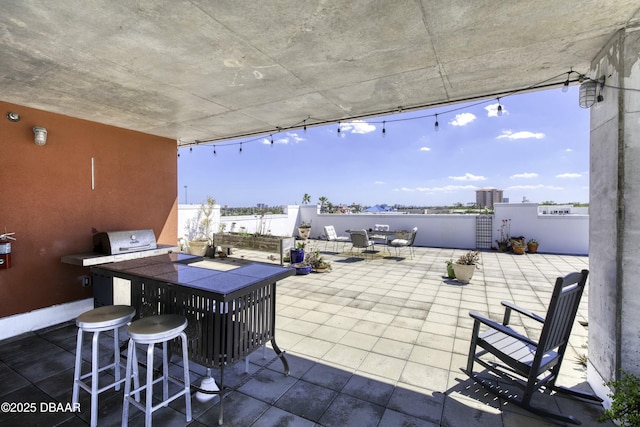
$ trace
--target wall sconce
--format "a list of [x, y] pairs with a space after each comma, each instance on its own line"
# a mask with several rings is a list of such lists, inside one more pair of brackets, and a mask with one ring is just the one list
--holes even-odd
[[34, 143], [39, 146], [42, 146], [46, 144], [47, 138], [47, 131], [45, 128], [36, 126], [37, 127], [33, 127], [34, 137]]
[[593, 106], [596, 102], [603, 102], [603, 97], [601, 93], [601, 88], [604, 86], [605, 78], [604, 76], [597, 80], [589, 79], [585, 81], [580, 85], [579, 94], [579, 106], [582, 108], [589, 108]]

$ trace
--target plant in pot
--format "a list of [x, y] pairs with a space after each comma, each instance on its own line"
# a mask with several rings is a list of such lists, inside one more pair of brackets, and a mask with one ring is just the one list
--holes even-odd
[[513, 253], [516, 254], [521, 255], [525, 253], [526, 246], [525, 241], [525, 237], [523, 236], [519, 236], [517, 237], [512, 237], [510, 240]]
[[[304, 250], [296, 248], [297, 249], [291, 249], [291, 267], [296, 268], [296, 275], [305, 275], [310, 273], [313, 267], [311, 262], [311, 258], [309, 253], [305, 258], [304, 254]], [[294, 258], [294, 251], [302, 251], [302, 259]], [[297, 244], [300, 245], [301, 243]]]
[[455, 279], [455, 273], [453, 267], [454, 261], [451, 259], [446, 261], [445, 262], [447, 266], [447, 275], [449, 279]]
[[536, 239], [529, 239], [527, 242], [527, 249], [529, 253], [537, 253], [538, 249], [539, 243]]
[[612, 398], [611, 407], [604, 411], [604, 415], [597, 420], [603, 422], [610, 420], [616, 422], [616, 424], [624, 426], [636, 426], [640, 425], [640, 378], [632, 373], [621, 371], [621, 379], [607, 382], [604, 384], [615, 391], [607, 395]]
[[476, 267], [476, 265], [479, 261], [479, 251], [469, 251], [459, 257], [457, 261], [453, 264], [453, 268], [456, 280], [465, 283], [469, 283], [472, 277]]
[[326, 272], [331, 271], [332, 267], [330, 262], [325, 260], [317, 248], [315, 251], [309, 254], [309, 261], [314, 271], [319, 272]]
[[304, 262], [305, 258], [305, 254], [304, 250], [306, 243], [304, 242], [298, 242], [295, 248], [291, 248], [290, 251], [290, 260], [291, 264], [296, 264]]
[[307, 222], [303, 221], [297, 227], [300, 239], [305, 240], [309, 239], [311, 228], [311, 222]]
[[500, 234], [500, 238], [496, 242], [498, 246], [498, 252], [505, 252], [509, 250], [510, 244], [510, 219], [503, 219], [502, 224], [498, 230]]
[[202, 202], [196, 217], [187, 222], [188, 253], [195, 255], [202, 256], [206, 255], [207, 251], [212, 244], [213, 209], [216, 202], [214, 198], [207, 196], [206, 203]]

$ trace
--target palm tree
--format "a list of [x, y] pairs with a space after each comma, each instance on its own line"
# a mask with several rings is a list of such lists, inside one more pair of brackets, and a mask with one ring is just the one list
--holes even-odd
[[307, 193], [306, 193], [303, 195], [302, 204], [306, 204], [310, 203], [311, 199], [309, 194]]
[[321, 203], [320, 208], [320, 212], [323, 212], [325, 204], [326, 204], [328, 200], [325, 196], [321, 196], [320, 198], [319, 196], [319, 202]]

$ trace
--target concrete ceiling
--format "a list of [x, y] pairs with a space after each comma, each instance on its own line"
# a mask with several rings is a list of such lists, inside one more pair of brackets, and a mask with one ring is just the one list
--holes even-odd
[[590, 62], [619, 28], [640, 23], [638, 0], [511, 0], [399, 0], [395, 1], [353, 0], [262, 0], [83, 0], [3, 0], [0, 18], [0, 100], [179, 140], [179, 145], [264, 133], [314, 124], [378, 115], [400, 108], [404, 110], [511, 92], [544, 81], [562, 83], [569, 69], [588, 73]]

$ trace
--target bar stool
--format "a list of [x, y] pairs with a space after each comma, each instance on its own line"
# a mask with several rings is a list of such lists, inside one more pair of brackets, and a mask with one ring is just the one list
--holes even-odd
[[[186, 333], [187, 321], [184, 316], [172, 314], [145, 317], [130, 324], [128, 330], [130, 338], [128, 346], [125, 387], [122, 417], [122, 426], [126, 427], [128, 423], [129, 404], [132, 404], [145, 413], [145, 427], [152, 427], [152, 413], [161, 407], [166, 406], [170, 402], [183, 395], [185, 396], [186, 418], [187, 423], [192, 420], [190, 385]], [[169, 376], [168, 367], [167, 343], [177, 337], [181, 338], [183, 358], [183, 383]], [[131, 378], [133, 370], [134, 382], [138, 375], [138, 362], [136, 352], [136, 344], [147, 344], [146, 383], [141, 386], [134, 384], [135, 389], [131, 390]], [[162, 362], [163, 366], [162, 376], [153, 380], [153, 356], [156, 343], [162, 343]], [[163, 401], [154, 406], [152, 404], [153, 384], [163, 381]], [[183, 387], [180, 391], [171, 396], [168, 395], [168, 380]], [[145, 407], [130, 395], [136, 394], [145, 389]]]
[[[114, 387], [117, 392], [120, 388], [120, 384], [125, 381], [121, 377], [120, 351], [119, 344], [119, 328], [129, 323], [137, 311], [130, 306], [120, 305], [111, 305], [93, 309], [82, 314], [75, 320], [78, 328], [72, 400], [73, 407], [77, 407], [80, 387], [91, 394], [91, 416], [90, 425], [93, 427], [97, 426], [98, 410], [98, 394]], [[99, 367], [98, 357], [100, 332], [113, 330], [113, 350], [114, 362], [105, 366]], [[81, 373], [83, 336], [84, 332], [93, 332], [92, 344], [91, 371], [83, 375]], [[115, 381], [100, 388], [98, 374], [110, 368], [114, 370]], [[84, 381], [87, 377], [91, 378], [90, 385]]]

